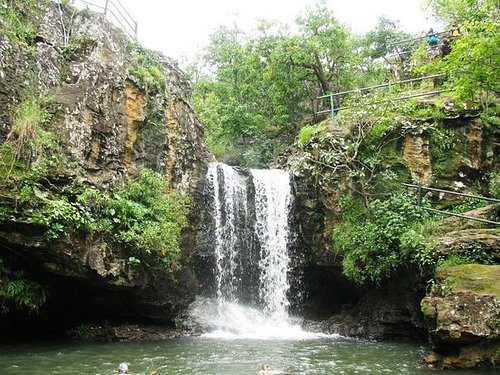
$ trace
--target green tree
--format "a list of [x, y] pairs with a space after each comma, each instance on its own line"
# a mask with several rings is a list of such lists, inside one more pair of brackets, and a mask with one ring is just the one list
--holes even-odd
[[498, 0], [427, 0], [427, 6], [436, 17], [450, 24], [455, 23], [458, 23], [480, 21], [492, 17], [498, 17], [499, 5]]
[[353, 80], [352, 47], [350, 32], [335, 19], [323, 2], [315, 8], [308, 10], [305, 16], [298, 19], [300, 30], [298, 35], [291, 35], [286, 28], [276, 23], [263, 21], [253, 36], [248, 37], [236, 28], [220, 27], [211, 37], [211, 41], [204, 58], [209, 71], [195, 82], [194, 107], [206, 127], [209, 146], [221, 160], [248, 166], [264, 166], [269, 159], [291, 144], [302, 123], [308, 121], [317, 122], [314, 116], [316, 103], [315, 98], [323, 93], [349, 87]]
[[498, 66], [500, 66], [500, 57], [497, 51], [500, 40], [499, 3], [495, 0], [429, 0], [429, 6], [436, 15], [444, 21], [450, 24], [457, 24], [460, 28], [462, 34], [451, 42], [451, 52], [442, 59], [432, 62], [429, 69], [446, 73], [448, 77], [447, 85], [454, 90], [459, 98], [480, 99], [484, 105], [488, 105], [488, 94], [493, 92], [498, 93], [500, 89], [498, 78]]
[[350, 33], [346, 27], [339, 22], [328, 8], [325, 1], [320, 1], [314, 7], [307, 10], [305, 16], [298, 17], [297, 22], [300, 28], [300, 35], [290, 38], [289, 49], [291, 64], [305, 69], [313, 75], [317, 81], [322, 94], [339, 91], [352, 85], [353, 78], [350, 66], [354, 56], [352, 40]]
[[282, 47], [283, 41], [286, 37], [279, 25], [264, 21], [259, 27], [258, 35], [247, 39], [238, 29], [219, 28], [213, 36], [204, 59], [213, 74], [202, 75], [195, 84], [194, 99], [194, 107], [200, 118], [207, 128], [208, 145], [217, 156], [227, 162], [249, 166], [264, 166], [271, 155], [291, 143], [299, 119], [305, 110], [301, 104], [307, 96], [301, 78], [297, 74], [296, 69], [292, 69]]
[[[397, 20], [392, 20], [385, 17], [380, 17], [375, 28], [362, 37], [358, 43], [360, 55], [365, 58], [365, 63], [360, 64], [366, 73], [362, 77], [362, 86], [366, 86], [368, 82], [375, 84], [391, 79], [396, 79], [409, 78], [409, 74], [410, 52], [416, 48], [415, 41], [410, 34], [400, 30]], [[384, 69], [380, 68], [380, 62], [384, 61]], [[386, 68], [390, 66], [390, 71]]]

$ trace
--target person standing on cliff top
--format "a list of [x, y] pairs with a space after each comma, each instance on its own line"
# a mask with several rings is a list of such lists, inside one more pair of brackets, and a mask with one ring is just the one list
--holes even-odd
[[434, 32], [432, 28], [428, 30], [427, 37], [427, 41], [429, 46], [433, 47], [437, 45], [438, 43], [438, 38], [436, 34]]

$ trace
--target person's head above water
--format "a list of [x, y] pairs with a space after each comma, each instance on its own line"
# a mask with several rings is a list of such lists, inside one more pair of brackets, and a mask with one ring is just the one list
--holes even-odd
[[120, 363], [118, 367], [118, 373], [121, 374], [128, 374], [129, 372], [127, 363]]

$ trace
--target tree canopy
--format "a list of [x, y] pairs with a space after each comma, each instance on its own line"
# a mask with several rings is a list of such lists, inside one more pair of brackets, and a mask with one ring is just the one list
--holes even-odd
[[451, 52], [445, 58], [432, 60], [427, 56], [422, 60], [415, 59], [413, 53], [419, 44], [425, 51], [425, 39], [400, 30], [397, 20], [381, 18], [374, 29], [362, 36], [355, 35], [335, 17], [334, 13], [320, 0], [296, 19], [296, 31], [292, 33], [286, 26], [264, 20], [250, 36], [235, 27], [220, 27], [211, 36], [210, 43], [201, 59], [196, 75], [194, 95], [194, 107], [206, 129], [208, 146], [220, 160], [232, 164], [253, 167], [266, 166], [269, 160], [293, 143], [301, 127], [319, 122], [327, 118], [316, 113], [330, 104], [316, 99], [326, 94], [413, 77], [417, 74], [436, 72], [447, 74], [449, 86], [461, 97], [473, 97], [483, 91], [498, 91], [497, 78], [498, 56], [495, 52], [498, 45], [498, 6], [496, 0], [428, 0], [429, 9], [438, 17], [449, 25], [459, 23], [462, 30], [462, 36], [452, 41]]

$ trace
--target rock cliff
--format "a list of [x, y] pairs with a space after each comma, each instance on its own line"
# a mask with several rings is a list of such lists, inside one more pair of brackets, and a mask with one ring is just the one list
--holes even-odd
[[[476, 360], [467, 360], [465, 354], [471, 348], [458, 343], [451, 345], [451, 339], [439, 340], [448, 334], [448, 328], [438, 328], [445, 300], [454, 305], [455, 312], [459, 304], [469, 317], [480, 311], [498, 317], [498, 307], [491, 296], [483, 297], [467, 294], [453, 293], [438, 301], [433, 297], [425, 304], [432, 304], [436, 317], [424, 319], [420, 303], [427, 293], [429, 280], [434, 278], [433, 264], [450, 256], [480, 258], [487, 263], [498, 264], [499, 235], [496, 227], [458, 218], [447, 218], [436, 224], [436, 236], [433, 251], [420, 265], [408, 258], [397, 271], [393, 270], [383, 281], [370, 283], [360, 286], [348, 280], [342, 272], [343, 257], [332, 239], [332, 230], [341, 224], [344, 214], [342, 206], [344, 197], [355, 194], [360, 200], [388, 196], [403, 189], [400, 183], [411, 183], [465, 193], [488, 196], [490, 175], [498, 174], [499, 136], [498, 127], [484, 121], [479, 108], [457, 109], [460, 105], [449, 98], [443, 97], [438, 100], [422, 99], [418, 101], [419, 112], [402, 114], [402, 109], [395, 114], [371, 123], [370, 112], [357, 108], [365, 116], [361, 118], [351, 112], [345, 121], [326, 128], [282, 156], [277, 163], [293, 172], [296, 192], [297, 218], [301, 250], [308, 261], [303, 270], [307, 291], [303, 307], [310, 324], [326, 331], [371, 338], [429, 337], [441, 356], [448, 346], [462, 361], [445, 357], [436, 358], [436, 367], [467, 367], [486, 362], [486, 358], [491, 358], [492, 348], [498, 348], [497, 334], [491, 331], [483, 336], [477, 334], [473, 345], [485, 345], [489, 348]], [[461, 201], [458, 196], [428, 191], [424, 197], [429, 207], [449, 209]], [[465, 213], [466, 215], [498, 221], [498, 204]], [[454, 321], [464, 337], [470, 337], [467, 326]], [[419, 111], [434, 113], [421, 116]], [[438, 270], [435, 280], [441, 280]], [[374, 254], [379, 260], [385, 256]], [[417, 238], [416, 232], [411, 239]], [[389, 263], [389, 254], [385, 260]]]
[[500, 360], [500, 324], [499, 320], [500, 312], [500, 266], [471, 264], [467, 265], [441, 267], [436, 270], [435, 283], [430, 294], [421, 301], [422, 311], [428, 324], [431, 342], [434, 352], [426, 356], [426, 364], [429, 369], [469, 368], [481, 365], [489, 366], [496, 363]]
[[[74, 226], [64, 226], [63, 210], [45, 221], [33, 218], [33, 209], [58, 201], [76, 216], [84, 213], [85, 207], [78, 208], [75, 190], [106, 191], [123, 186], [145, 169], [158, 173], [168, 185], [167, 191], [182, 191], [196, 200], [200, 180], [210, 156], [202, 142], [202, 128], [188, 103], [190, 96], [190, 84], [175, 62], [155, 52], [144, 49], [100, 15], [47, 1], [34, 2], [28, 0], [9, 9], [0, 21], [0, 142], [2, 146], [2, 206], [0, 218], [0, 256], [7, 265], [47, 288], [47, 301], [36, 316], [13, 314], [2, 320], [2, 331], [13, 321], [21, 326], [28, 320], [39, 326], [51, 321], [64, 328], [83, 321], [104, 318], [169, 321], [191, 300], [198, 285], [189, 266], [191, 244], [185, 227], [181, 258], [172, 264], [168, 272], [159, 272], [138, 261], [122, 243], [100, 234], [90, 235]], [[11, 19], [19, 19], [31, 31], [28, 36], [17, 29]], [[25, 107], [34, 108], [41, 114], [36, 120], [21, 111]], [[47, 226], [61, 233], [47, 235]], [[191, 225], [196, 225], [197, 219], [194, 213], [190, 217]], [[63, 227], [53, 227], [58, 219]], [[20, 118], [28, 119], [20, 126]]]

